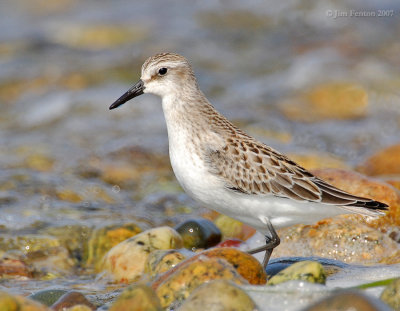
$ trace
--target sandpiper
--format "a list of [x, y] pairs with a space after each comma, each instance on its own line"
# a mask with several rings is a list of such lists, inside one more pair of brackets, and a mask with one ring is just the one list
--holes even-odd
[[144, 93], [151, 93], [161, 97], [168, 132], [170, 160], [177, 179], [188, 195], [208, 207], [246, 223], [265, 235], [266, 245], [250, 252], [266, 251], [262, 265], [266, 267], [273, 249], [279, 244], [280, 240], [274, 228], [286, 227], [295, 224], [311, 224], [321, 219], [341, 214], [354, 213], [370, 216], [383, 215], [388, 206], [380, 202], [350, 194], [325, 182], [274, 149], [258, 141], [235, 126], [212, 106], [199, 88], [193, 71], [189, 63], [183, 56], [172, 53], [161, 53], [148, 58], [144, 63], [141, 70], [141, 79], [109, 107], [113, 109]]

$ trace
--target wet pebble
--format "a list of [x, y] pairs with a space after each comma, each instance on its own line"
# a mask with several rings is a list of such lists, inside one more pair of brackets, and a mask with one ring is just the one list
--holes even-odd
[[346, 292], [339, 292], [329, 297], [325, 298], [313, 305], [302, 310], [305, 311], [341, 311], [345, 310], [358, 311], [390, 311], [391, 309], [381, 301], [375, 298], [365, 295], [361, 293], [352, 291]]
[[246, 240], [252, 236], [256, 232], [254, 228], [248, 226], [237, 220], [225, 215], [221, 214], [222, 215], [218, 215], [214, 221], [216, 226], [219, 228], [222, 233], [222, 240], [233, 238], [242, 240]]
[[65, 309], [73, 307], [77, 305], [82, 305], [86, 306], [90, 308], [90, 310], [96, 310], [97, 308], [90, 302], [87, 299], [84, 295], [79, 292], [73, 291], [72, 291], [65, 294], [58, 299], [51, 307], [54, 311], [64, 311]]
[[297, 280], [304, 281], [311, 283], [316, 283], [325, 284], [326, 279], [326, 275], [323, 266], [319, 262], [311, 261], [303, 261], [294, 264], [283, 270], [278, 273], [274, 276], [268, 281], [268, 285], [274, 285], [293, 280]]
[[231, 282], [224, 280], [216, 280], [202, 285], [195, 289], [177, 311], [201, 311], [205, 310], [212, 311], [226, 310], [245, 311], [252, 311], [257, 310], [256, 305], [246, 292]]
[[388, 285], [386, 287], [383, 291], [380, 297], [380, 299], [386, 303], [388, 305], [395, 310], [400, 310], [400, 278], [396, 279]]
[[182, 252], [178, 250], [157, 250], [150, 253], [146, 262], [145, 267], [145, 273], [149, 274], [150, 277], [153, 278], [160, 274], [164, 273], [174, 267], [181, 262], [186, 259], [186, 255]]
[[47, 306], [51, 306], [52, 305], [62, 296], [67, 293], [67, 290], [55, 289], [52, 289], [48, 290], [42, 290], [28, 296], [29, 299], [37, 301]]
[[22, 260], [4, 257], [5, 258], [0, 259], [0, 278], [4, 279], [7, 278], [32, 278], [33, 276], [33, 268], [31, 267]]
[[208, 248], [217, 245], [221, 240], [221, 232], [217, 226], [212, 222], [206, 219], [200, 218], [198, 219], [191, 219], [184, 222], [176, 226], [175, 229], [177, 232], [181, 234], [185, 248], [195, 251], [196, 249], [203, 248], [207, 249]]
[[262, 266], [257, 259], [251, 255], [245, 252], [239, 250], [235, 248], [227, 247], [223, 247], [219, 248], [213, 248], [202, 252], [193, 257], [191, 260], [195, 260], [200, 257], [205, 256], [212, 258], [220, 258], [225, 260], [232, 265], [243, 278], [247, 280], [250, 284], [257, 285], [261, 285], [266, 283], [266, 274]]
[[130, 286], [123, 291], [114, 302], [111, 306], [109, 310], [110, 311], [160, 311], [162, 310], [159, 299], [155, 293], [151, 288], [146, 285], [142, 284], [138, 284], [136, 285]]
[[26, 298], [21, 296], [16, 296], [0, 291], [0, 310], [9, 311], [50, 311], [50, 309], [46, 306], [35, 301]]
[[84, 256], [87, 266], [93, 265], [98, 271], [101, 267], [103, 257], [110, 249], [123, 241], [136, 235], [142, 231], [140, 227], [132, 222], [128, 224], [118, 225], [111, 225], [100, 227], [96, 229], [91, 232], [87, 246], [87, 251]]
[[219, 279], [230, 280], [237, 284], [248, 284], [248, 282], [238, 273], [234, 267], [225, 260], [220, 258], [210, 258], [202, 255], [194, 260], [188, 260], [183, 262], [164, 274], [160, 276], [152, 283], [152, 287], [155, 291], [161, 302], [161, 305], [164, 309], [172, 304], [175, 305], [179, 304], [190, 295], [192, 291], [203, 283]]
[[120, 243], [113, 247], [105, 256], [103, 266], [106, 271], [108, 271], [114, 281], [119, 282], [130, 282], [139, 279], [143, 273], [146, 261], [149, 255], [153, 251], [163, 249], [170, 249], [181, 248], [183, 244], [181, 236], [173, 229], [169, 227], [158, 227], [143, 232]]

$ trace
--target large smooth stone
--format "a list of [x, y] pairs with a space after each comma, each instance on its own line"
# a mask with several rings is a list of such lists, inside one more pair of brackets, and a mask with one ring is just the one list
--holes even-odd
[[255, 304], [246, 292], [231, 282], [224, 280], [217, 280], [202, 285], [195, 289], [192, 293], [184, 302], [178, 310], [179, 311], [204, 311], [202, 310], [213, 311], [233, 310], [238, 311], [253, 311], [257, 309]]
[[325, 284], [326, 279], [326, 275], [323, 266], [319, 262], [311, 261], [303, 261], [294, 264], [283, 270], [278, 273], [274, 276], [268, 281], [268, 285], [274, 285], [293, 280], [299, 280], [308, 282], [312, 283], [316, 283]]
[[181, 248], [183, 244], [181, 236], [173, 229], [169, 227], [158, 227], [143, 232], [116, 245], [105, 255], [104, 260], [103, 267], [110, 275], [114, 281], [128, 283], [139, 279], [144, 271], [146, 261], [150, 253], [156, 250]]
[[187, 258], [181, 251], [177, 250], [156, 250], [149, 255], [145, 265], [145, 273], [149, 274], [150, 278], [154, 278], [154, 277], [167, 271], [174, 267], [181, 262]]
[[158, 298], [154, 291], [149, 287], [145, 285], [141, 284], [130, 286], [124, 290], [121, 294], [110, 307], [109, 311], [161, 311], [162, 309]]
[[234, 267], [225, 260], [220, 258], [210, 258], [206, 256], [202, 256], [192, 260], [188, 260], [183, 262], [158, 278], [153, 282], [152, 287], [155, 291], [161, 302], [161, 306], [165, 308], [172, 305], [172, 307], [179, 304], [190, 295], [192, 291], [203, 283], [219, 279], [230, 280], [237, 284], [249, 284], [246, 280], [241, 277]]

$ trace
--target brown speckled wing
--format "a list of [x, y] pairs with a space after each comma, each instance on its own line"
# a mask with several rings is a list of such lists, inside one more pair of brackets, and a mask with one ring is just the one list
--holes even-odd
[[226, 187], [232, 190], [246, 194], [261, 195], [266, 195], [270, 194], [299, 201], [305, 201], [320, 202], [328, 204], [344, 206], [365, 207], [369, 209], [385, 209], [386, 204], [360, 197], [352, 195], [333, 186], [314, 176], [309, 172], [295, 163], [285, 156], [265, 145], [257, 142], [251, 139], [245, 139], [241, 138], [228, 138], [224, 147], [218, 150], [209, 150], [206, 155], [207, 162], [210, 167], [210, 172], [217, 175], [225, 181]]

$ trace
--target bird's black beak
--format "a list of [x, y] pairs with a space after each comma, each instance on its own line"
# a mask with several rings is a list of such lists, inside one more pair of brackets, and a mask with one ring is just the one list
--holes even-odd
[[111, 110], [116, 108], [122, 105], [128, 101], [144, 93], [144, 83], [141, 79], [134, 85], [125, 93], [112, 104], [109, 108]]

